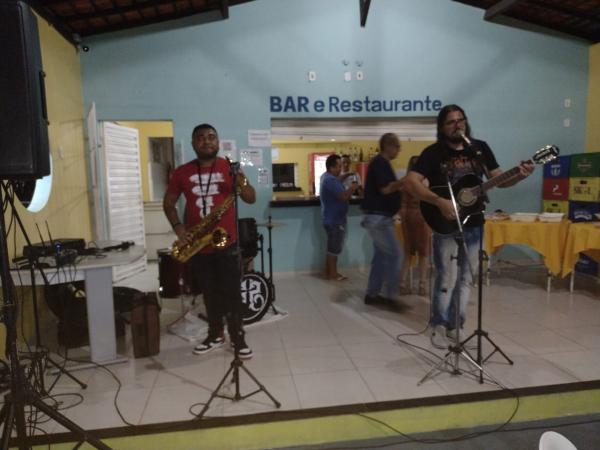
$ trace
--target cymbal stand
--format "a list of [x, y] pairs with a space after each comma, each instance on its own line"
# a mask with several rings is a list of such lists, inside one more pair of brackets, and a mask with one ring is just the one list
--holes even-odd
[[[44, 402], [32, 388], [24, 376], [23, 369], [20, 363], [16, 343], [17, 337], [16, 326], [17, 308], [15, 290], [9, 268], [7, 241], [4, 213], [0, 215], [0, 276], [2, 283], [2, 292], [3, 296], [2, 315], [6, 330], [6, 354], [9, 361], [10, 371], [10, 392], [5, 395], [4, 404], [0, 411], [0, 420], [3, 425], [0, 443], [2, 449], [8, 449], [11, 443], [11, 434], [16, 425], [16, 444], [20, 450], [31, 449], [30, 438], [27, 433], [25, 415], [25, 406], [31, 406], [42, 412], [75, 434], [79, 440], [78, 448], [82, 442], [87, 442], [97, 449], [110, 450], [110, 447]], [[2, 193], [3, 189], [0, 189], [0, 204], [3, 204]]]
[[[455, 316], [455, 327], [456, 333], [454, 343], [449, 346], [446, 355], [436, 364], [431, 368], [417, 384], [420, 385], [444, 370], [442, 368], [449, 364], [451, 368], [450, 375], [461, 375], [460, 362], [461, 358], [473, 367], [479, 370], [481, 380], [483, 372], [491, 379], [495, 381], [495, 378], [485, 371], [479, 362], [475, 361], [465, 349], [464, 344], [460, 339], [460, 330], [461, 326], [460, 313], [460, 298], [457, 298], [454, 306]], [[460, 214], [459, 207], [452, 188], [452, 183], [448, 171], [445, 170], [447, 185], [453, 207], [458, 228], [458, 233], [454, 236], [458, 246], [458, 253], [456, 259], [458, 267], [461, 263], [460, 259], [462, 250], [462, 257], [466, 259], [471, 275], [473, 281], [475, 278], [473, 269], [468, 258], [468, 249], [464, 238], [463, 221]], [[465, 224], [470, 216], [468, 216], [464, 220]]]
[[[30, 278], [31, 282], [32, 302], [34, 321], [36, 352], [42, 347], [41, 342], [41, 336], [39, 324], [39, 317], [35, 272], [36, 268], [43, 280], [44, 286], [48, 286], [49, 283], [43, 268], [39, 265], [38, 258], [29, 254], [28, 261]], [[28, 246], [32, 249], [32, 244], [14, 204], [14, 200], [5, 183], [2, 183], [2, 187], [11, 206], [13, 215]], [[54, 360], [46, 352], [45, 357], [46, 362], [54, 366], [56, 371], [67, 376], [78, 384], [82, 389], [86, 389], [87, 385], [73, 375], [70, 371], [65, 368], [64, 364], [60, 364]], [[40, 380], [41, 386], [40, 392], [45, 395], [49, 394], [47, 393], [44, 378], [42, 375]], [[39, 366], [41, 369], [41, 361]]]
[[281, 314], [274, 305], [276, 298], [276, 292], [273, 279], [273, 260], [272, 237], [272, 227], [273, 229], [272, 218], [270, 214], [268, 217], [267, 231], [268, 229], [268, 241], [269, 245], [267, 250], [268, 254], [269, 270], [268, 283], [271, 290], [271, 300], [270, 305], [272, 309], [275, 314]]

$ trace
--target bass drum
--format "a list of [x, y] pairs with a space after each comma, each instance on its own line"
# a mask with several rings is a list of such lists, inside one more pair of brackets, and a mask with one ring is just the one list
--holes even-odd
[[265, 314], [272, 301], [270, 287], [266, 278], [261, 274], [253, 272], [243, 274], [241, 285], [242, 307], [242, 320], [244, 324], [250, 324], [259, 321]]
[[159, 249], [157, 252], [159, 263], [159, 295], [164, 298], [174, 298], [183, 295], [199, 295], [201, 292], [198, 286], [195, 286], [191, 270], [191, 266], [187, 263], [181, 263], [173, 258], [170, 249]]

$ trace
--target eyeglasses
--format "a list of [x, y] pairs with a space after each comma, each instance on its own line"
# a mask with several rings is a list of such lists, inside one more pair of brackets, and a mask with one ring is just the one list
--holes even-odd
[[462, 124], [466, 122], [466, 118], [460, 118], [462, 119], [451, 120], [444, 122], [444, 125], [447, 126], [454, 126], [460, 124]]

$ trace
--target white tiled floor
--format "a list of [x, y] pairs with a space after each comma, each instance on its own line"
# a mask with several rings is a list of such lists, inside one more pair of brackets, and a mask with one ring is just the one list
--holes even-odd
[[[312, 274], [276, 274], [277, 305], [290, 314], [284, 318], [247, 327], [247, 340], [256, 355], [245, 365], [282, 404], [281, 410], [425, 397], [500, 389], [492, 383], [481, 385], [471, 377], [441, 373], [421, 385], [416, 384], [429, 370], [436, 358], [445, 353], [432, 348], [424, 331], [429, 313], [429, 299], [416, 296], [403, 297], [412, 309], [404, 311], [389, 307], [364, 305], [362, 299], [366, 282], [366, 272], [345, 270], [351, 279], [343, 282], [327, 282]], [[600, 379], [600, 302], [597, 285], [571, 294], [562, 286], [547, 295], [543, 281], [519, 281], [509, 275], [493, 280], [491, 287], [485, 289], [484, 326], [492, 338], [515, 363], [511, 367], [498, 352], [485, 365], [486, 371], [505, 385], [513, 388]], [[131, 359], [127, 363], [107, 367], [123, 384], [116, 402], [126, 420], [136, 425], [193, 419], [190, 409], [197, 413], [228, 368], [233, 355], [228, 345], [202, 357], [192, 355], [192, 344], [165, 331], [161, 338], [161, 353], [153, 358]], [[67, 394], [61, 398], [64, 407], [76, 402], [75, 392], [83, 396], [83, 404], [62, 411], [85, 429], [91, 429], [125, 425], [115, 410], [114, 399], [118, 385], [110, 373], [100, 368], [74, 373], [90, 386], [84, 391], [66, 377], [61, 377], [53, 393]], [[209, 416], [235, 415], [276, 410], [265, 394], [260, 393], [239, 403], [216, 398], [208, 412]], [[158, 283], [156, 265], [150, 265], [148, 271], [123, 284], [146, 291], [156, 290]], [[161, 320], [163, 326], [177, 318], [181, 311], [179, 299], [165, 300]], [[242, 394], [255, 389], [254, 383], [242, 371], [241, 382]], [[435, 354], [398, 343], [395, 336], [409, 332], [403, 339]], [[468, 324], [475, 327], [476, 309], [473, 301], [468, 313]], [[60, 431], [62, 427], [49, 421], [42, 426], [47, 432]], [[128, 336], [120, 345], [120, 350], [132, 355]], [[486, 342], [483, 355], [492, 348]]]

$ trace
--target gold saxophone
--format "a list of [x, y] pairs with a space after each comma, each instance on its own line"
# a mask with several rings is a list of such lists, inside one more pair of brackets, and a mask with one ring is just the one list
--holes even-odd
[[215, 227], [223, 215], [230, 207], [234, 200], [234, 195], [232, 194], [202, 219], [202, 221], [186, 232], [192, 233], [192, 242], [188, 244], [184, 244], [177, 240], [172, 244], [172, 257], [179, 262], [184, 263], [203, 248], [209, 245], [218, 248], [223, 248], [228, 244], [229, 237], [226, 231], [221, 227]]

